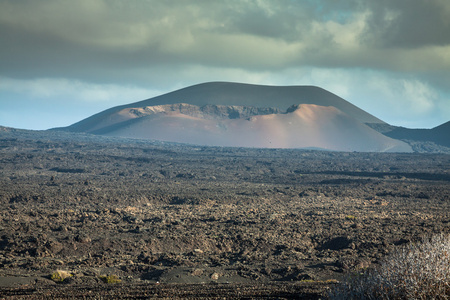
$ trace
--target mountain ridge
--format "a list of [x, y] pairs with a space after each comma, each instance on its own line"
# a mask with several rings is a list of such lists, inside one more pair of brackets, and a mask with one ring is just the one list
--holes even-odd
[[431, 142], [441, 146], [450, 147], [450, 121], [447, 122], [430, 129], [413, 129], [401, 127], [397, 127], [383, 134], [392, 138], [404, 140], [410, 140], [426, 142]]

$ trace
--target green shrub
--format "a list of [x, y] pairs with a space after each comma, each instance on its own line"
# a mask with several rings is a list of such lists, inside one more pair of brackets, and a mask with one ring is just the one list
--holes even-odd
[[383, 260], [377, 268], [369, 269], [361, 273], [348, 276], [340, 283], [335, 286], [331, 291], [329, 295], [330, 299], [450, 299], [450, 236], [442, 234], [424, 240], [419, 243], [412, 243], [401, 248], [394, 252]]
[[100, 276], [100, 279], [104, 282], [108, 284], [113, 284], [120, 283], [121, 281], [118, 277], [117, 275], [109, 275], [105, 276]]

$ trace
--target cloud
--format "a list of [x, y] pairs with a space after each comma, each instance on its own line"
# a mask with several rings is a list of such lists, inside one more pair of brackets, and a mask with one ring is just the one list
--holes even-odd
[[370, 41], [375, 45], [391, 48], [403, 48], [403, 49], [433, 46], [442, 46], [450, 44], [450, 6], [450, 2], [443, 0], [421, 0], [399, 1], [379, 0], [381, 1], [368, 1], [368, 7], [371, 12], [371, 16], [368, 20], [368, 29], [366, 33]]
[[[333, 4], [328, 2], [256, 1], [147, 1], [93, 0], [71, 1], [47, 0], [42, 1], [2, 1], [0, 13], [1, 34], [4, 46], [0, 51], [4, 73], [14, 69], [17, 77], [22, 68], [24, 75], [36, 76], [39, 71], [44, 76], [96, 77], [106, 76], [100, 69], [118, 70], [125, 68], [150, 67], [160, 64], [193, 63], [199, 65], [250, 68], [274, 71], [290, 67], [316, 64], [322, 67], [378, 67], [394, 70], [426, 70], [429, 58], [431, 68], [450, 68], [448, 56], [450, 11], [444, 0], [402, 2], [398, 1], [338, 1]], [[426, 62], [416, 64], [423, 57], [427, 58]]]
[[377, 74], [372, 77], [368, 86], [371, 89], [367, 92], [378, 92], [379, 98], [379, 105], [387, 109], [392, 109], [395, 113], [395, 115], [391, 115], [392, 118], [416, 118], [421, 115], [429, 115], [436, 108], [434, 104], [438, 93], [433, 88], [426, 84], [415, 79], [399, 78], [390, 78], [383, 75]]
[[[72, 1], [50, 0], [0, 0], [0, 77], [7, 78], [8, 92], [16, 86], [24, 90], [14, 92], [34, 101], [44, 101], [45, 96], [54, 101], [65, 98], [80, 103], [108, 103], [112, 105], [131, 102], [137, 97], [148, 98], [156, 91], [166, 92], [187, 85], [204, 81], [223, 80], [270, 84], [314, 84], [330, 88], [343, 97], [362, 98], [363, 90], [390, 99], [394, 103], [402, 102], [404, 106], [420, 107], [423, 113], [430, 114], [448, 106], [450, 71], [450, 5], [447, 0], [373, 1], [358, 0], [276, 1], [224, 0], [168, 1], [150, 0], [86, 0]], [[399, 104], [399, 113], [404, 112]], [[380, 117], [390, 114], [386, 111]]]

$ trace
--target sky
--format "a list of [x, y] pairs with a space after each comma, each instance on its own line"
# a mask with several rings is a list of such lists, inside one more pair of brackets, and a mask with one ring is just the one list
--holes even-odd
[[450, 120], [450, 1], [446, 0], [265, 0], [164, 0], [0, 0], [0, 125], [18, 128], [38, 130], [70, 125], [105, 109], [142, 100], [195, 84], [212, 81], [226, 81], [270, 85], [316, 85], [328, 90], [390, 124], [412, 128], [432, 128]]

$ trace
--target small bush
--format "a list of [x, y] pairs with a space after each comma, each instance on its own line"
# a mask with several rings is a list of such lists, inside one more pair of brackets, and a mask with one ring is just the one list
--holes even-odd
[[60, 283], [64, 281], [67, 278], [73, 276], [69, 272], [61, 270], [58, 270], [51, 274], [50, 279], [54, 281], [55, 282]]
[[108, 284], [113, 284], [120, 283], [121, 281], [118, 277], [117, 275], [110, 275], [106, 276], [100, 276], [100, 279], [104, 282]]
[[330, 291], [329, 299], [450, 299], [450, 236], [442, 234], [424, 240], [419, 243], [412, 243], [401, 248], [384, 259], [378, 268], [368, 269], [362, 273], [356, 274], [349, 276]]

